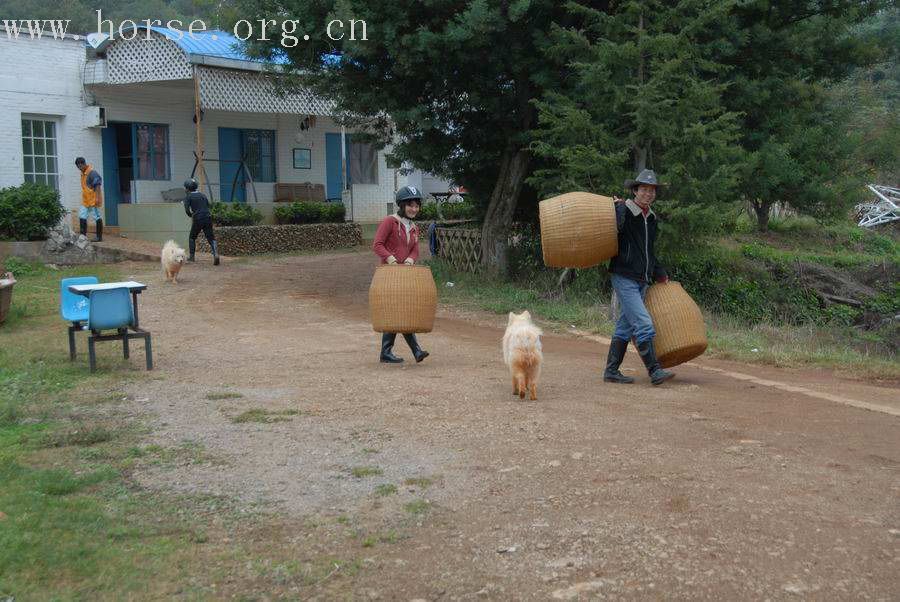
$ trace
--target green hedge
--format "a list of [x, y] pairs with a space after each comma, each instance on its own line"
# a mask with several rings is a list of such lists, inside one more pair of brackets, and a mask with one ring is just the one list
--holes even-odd
[[334, 202], [316, 202], [302, 201], [275, 208], [275, 220], [277, 224], [300, 224], [323, 223], [340, 223], [345, 221], [345, 207], [342, 203]]
[[[454, 203], [442, 203], [441, 207], [441, 211], [445, 220], [467, 219], [472, 219], [476, 217], [476, 208], [474, 202], [467, 200]], [[417, 219], [429, 221], [438, 220], [438, 206], [436, 202], [427, 202], [423, 204]]]
[[48, 231], [59, 223], [66, 211], [59, 200], [60, 196], [57, 190], [42, 184], [25, 183], [19, 186], [0, 189], [0, 238], [16, 240], [40, 240], [46, 238]]
[[211, 204], [211, 213], [214, 224], [220, 226], [240, 226], [257, 225], [262, 221], [263, 217], [262, 213], [250, 205], [237, 202], [233, 203], [215, 202]]

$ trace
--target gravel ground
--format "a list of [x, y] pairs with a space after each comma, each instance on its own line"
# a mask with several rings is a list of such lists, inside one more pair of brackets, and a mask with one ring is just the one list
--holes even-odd
[[[841, 380], [824, 371], [791, 371], [704, 359], [675, 369], [678, 377], [663, 387], [651, 387], [632, 350], [624, 364], [639, 380], [631, 387], [603, 384], [600, 369], [607, 347], [596, 340], [561, 334], [544, 337], [545, 364], [538, 402], [521, 402], [511, 395], [499, 345], [506, 318], [441, 308], [434, 333], [419, 337], [432, 356], [416, 366], [401, 339], [396, 348], [408, 361], [400, 367], [377, 363], [378, 337], [369, 327], [365, 296], [374, 266], [369, 253], [271, 258], [184, 267], [177, 285], [166, 284], [155, 267], [133, 263], [126, 268], [151, 286], [141, 299], [141, 324], [153, 332], [156, 367], [153, 377], [128, 384], [126, 411], [152, 428], [146, 443], [200, 450], [191, 461], [142, 468], [134, 474], [141, 485], [157, 490], [222, 495], [280, 518], [284, 526], [276, 536], [298, 558], [329, 551], [360, 558], [360, 570], [298, 587], [287, 580], [260, 583], [271, 598], [334, 599], [612, 599], [895, 600], [900, 598], [900, 401], [897, 387]], [[332, 521], [343, 516], [358, 536], [347, 537], [346, 529], [310, 529], [305, 521]], [[359, 534], [400, 534], [367, 546]], [[251, 409], [267, 422], [241, 421], [240, 416]], [[224, 598], [236, 591], [223, 582], [215, 591]], [[882, 411], [865, 410], [845, 402], [862, 402]], [[131, 362], [143, 361], [136, 349]]]

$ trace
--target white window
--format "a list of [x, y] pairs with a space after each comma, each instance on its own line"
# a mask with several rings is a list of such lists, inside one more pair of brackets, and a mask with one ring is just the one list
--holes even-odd
[[55, 121], [27, 118], [22, 118], [22, 137], [24, 168], [24, 178], [26, 182], [44, 184], [59, 189], [58, 153], [57, 144], [57, 127]]

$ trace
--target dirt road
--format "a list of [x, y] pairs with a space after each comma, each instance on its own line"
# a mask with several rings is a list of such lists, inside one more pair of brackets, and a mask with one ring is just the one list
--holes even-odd
[[[900, 390], [841, 380], [820, 371], [795, 372], [700, 359], [697, 366], [681, 366], [670, 385], [651, 387], [632, 350], [625, 363], [639, 381], [630, 387], [603, 384], [600, 373], [607, 346], [565, 334], [545, 337], [545, 364], [538, 402], [521, 402], [510, 394], [499, 344], [506, 318], [441, 309], [434, 333], [420, 337], [432, 356], [417, 366], [401, 341], [396, 348], [408, 361], [398, 368], [377, 362], [378, 337], [368, 325], [366, 295], [373, 265], [369, 254], [354, 253], [231, 262], [216, 269], [207, 264], [186, 267], [177, 286], [162, 283], [162, 275], [136, 263], [127, 269], [151, 284], [141, 301], [142, 322], [154, 333], [155, 376], [129, 384], [130, 412], [154, 427], [148, 442], [172, 447], [189, 441], [213, 460], [140, 470], [136, 476], [142, 485], [160, 490], [225, 495], [276, 513], [284, 528], [270, 536], [304, 568], [275, 577], [265, 571], [254, 572], [257, 591], [271, 597], [426, 600], [501, 599], [900, 599]], [[346, 559], [344, 567], [312, 579], [311, 568], [323, 554]], [[276, 422], [234, 422], [235, 417], [256, 408]], [[223, 577], [214, 592], [219, 597], [238, 593], [232, 579]], [[869, 404], [880, 412], [847, 405], [847, 401]]]

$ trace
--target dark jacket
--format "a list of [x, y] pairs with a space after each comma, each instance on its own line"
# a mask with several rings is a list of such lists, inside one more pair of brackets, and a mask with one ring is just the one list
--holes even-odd
[[189, 193], [184, 200], [184, 205], [187, 216], [192, 218], [195, 222], [204, 222], [211, 219], [211, 215], [208, 198], [200, 192], [195, 191]]
[[612, 258], [609, 265], [610, 272], [648, 284], [667, 276], [666, 271], [656, 258], [654, 249], [658, 231], [658, 219], [651, 209], [645, 218], [640, 208], [632, 199], [615, 205], [618, 233], [618, 255]]

